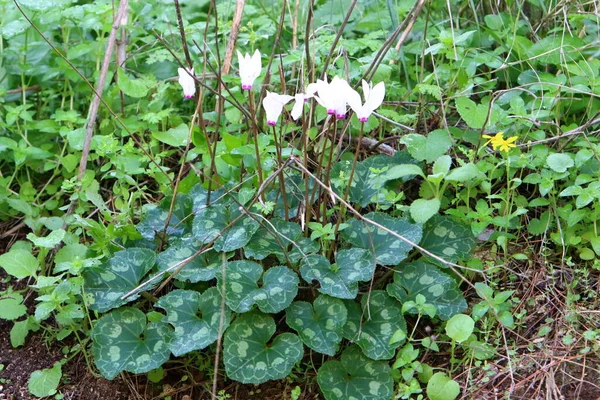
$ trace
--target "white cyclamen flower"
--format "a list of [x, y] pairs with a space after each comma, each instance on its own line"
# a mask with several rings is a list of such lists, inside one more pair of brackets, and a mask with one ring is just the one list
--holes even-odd
[[251, 57], [247, 52], [245, 56], [242, 56], [242, 54], [239, 50], [237, 51], [239, 66], [239, 74], [241, 78], [242, 88], [244, 90], [251, 90], [254, 80], [260, 75], [261, 71], [261, 54], [257, 49]]
[[371, 114], [382, 104], [385, 94], [385, 89], [384, 82], [379, 83], [373, 87], [364, 80], [362, 80], [363, 95], [365, 100], [364, 104], [361, 104], [360, 95], [352, 89], [348, 94], [347, 98], [348, 103], [357, 116], [360, 122], [366, 122]]
[[179, 80], [179, 84], [183, 87], [184, 97], [188, 99], [193, 97], [196, 91], [195, 81], [193, 77], [194, 75], [194, 69], [192, 68], [190, 69], [178, 68]]
[[319, 104], [327, 109], [327, 113], [331, 115], [335, 115], [337, 119], [344, 119], [346, 115], [346, 99], [347, 95], [351, 89], [347, 82], [339, 77], [335, 76], [329, 84], [326, 80], [317, 80], [317, 90], [318, 96], [314, 96]]
[[303, 109], [304, 105], [309, 99], [313, 97], [315, 92], [317, 91], [317, 87], [315, 83], [310, 83], [307, 88], [306, 93], [299, 93], [295, 95], [295, 102], [291, 113], [292, 119], [297, 120], [301, 116]]
[[275, 93], [267, 91], [267, 94], [262, 103], [266, 113], [267, 121], [268, 125], [275, 126], [279, 117], [282, 112], [284, 106], [290, 101], [294, 99], [294, 97], [287, 95], [282, 95]]

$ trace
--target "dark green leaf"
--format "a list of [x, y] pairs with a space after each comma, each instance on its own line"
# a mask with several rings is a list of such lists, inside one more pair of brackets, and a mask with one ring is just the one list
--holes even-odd
[[147, 323], [145, 314], [138, 309], [126, 307], [105, 315], [96, 322], [91, 335], [93, 341], [92, 352], [96, 366], [105, 378], [112, 380], [123, 370], [135, 373], [145, 373], [162, 365], [170, 357], [169, 344], [173, 333], [171, 328], [165, 323]]
[[[394, 282], [387, 285], [387, 292], [402, 303], [409, 301], [416, 301], [417, 295], [421, 294], [426, 298], [426, 302], [435, 306], [437, 310], [437, 315], [443, 320], [447, 320], [454, 315], [462, 312], [467, 308], [467, 304], [455, 280], [448, 275], [438, 270], [435, 266], [423, 261], [417, 261], [407, 264], [402, 264], [397, 267], [394, 274]], [[417, 310], [413, 308], [409, 312], [417, 315]]]
[[[172, 196], [168, 196], [163, 199], [159, 205], [151, 209], [146, 213], [141, 221], [137, 226], [137, 229], [144, 238], [148, 240], [153, 240], [155, 235], [164, 231], [170, 209]], [[176, 197], [168, 227], [166, 231], [167, 235], [180, 236], [189, 231], [189, 225], [191, 224], [192, 202], [191, 198], [187, 195], [179, 193]]]
[[[152, 268], [155, 262], [155, 253], [151, 250], [139, 248], [129, 248], [116, 253], [109, 259], [107, 263], [85, 269], [82, 272], [86, 294], [90, 297], [89, 302], [90, 308], [99, 312], [105, 312], [134, 300], [139, 297], [139, 294], [134, 294], [127, 298], [122, 300], [121, 297], [137, 287], [146, 273]], [[147, 290], [150, 286], [146, 286], [141, 290]]]
[[300, 268], [301, 275], [305, 281], [310, 282], [317, 280], [321, 285], [319, 292], [335, 297], [345, 299], [351, 299], [355, 298], [358, 292], [358, 281], [370, 281], [375, 269], [375, 261], [371, 253], [366, 250], [357, 248], [352, 249], [339, 251], [336, 255], [336, 263], [331, 265], [327, 259], [321, 255], [311, 255], [303, 259]]
[[201, 294], [195, 291], [187, 290], [175, 290], [160, 298], [156, 306], [165, 309], [167, 316], [165, 321], [173, 325], [174, 333], [169, 348], [176, 357], [195, 350], [203, 349], [216, 341], [219, 336], [229, 325], [231, 318], [231, 311], [226, 306], [222, 313], [222, 298], [217, 287], [212, 287]]
[[326, 400], [347, 400], [351, 399], [370, 400], [385, 400], [390, 399], [393, 393], [393, 382], [391, 370], [387, 363], [366, 358], [356, 346], [348, 347], [342, 354], [341, 361], [326, 361], [318, 371], [317, 380], [320, 388]]
[[289, 333], [284, 333], [278, 336], [267, 345], [275, 331], [276, 327], [272, 317], [258, 312], [252, 312], [239, 315], [227, 330], [224, 337], [224, 361], [226, 372], [229, 378], [244, 383], [259, 384], [269, 380], [282, 379], [289, 375], [294, 364], [301, 360], [304, 352], [301, 340], [296, 335]]
[[361, 301], [362, 309], [353, 301], [345, 302], [348, 313], [348, 320], [343, 333], [345, 338], [357, 343], [367, 357], [376, 360], [384, 360], [391, 359], [401, 342], [390, 343], [395, 332], [400, 329], [406, 332], [407, 328], [399, 303], [383, 291], [375, 290], [363, 296]]
[[[406, 258], [413, 246], [388, 232], [378, 228], [367, 222], [364, 222], [357, 219], [352, 219], [349, 224], [349, 227], [342, 231], [342, 235], [344, 239], [354, 246], [360, 247], [369, 250], [375, 254], [377, 263], [385, 265], [394, 265], [399, 263]], [[374, 212], [363, 216], [366, 218], [372, 220], [417, 245], [421, 241], [422, 233], [422, 226], [419, 224], [412, 224], [405, 218], [395, 218], [383, 213]]]
[[[263, 275], [263, 267], [255, 262], [247, 261], [235, 261], [227, 264], [225, 280], [225, 295], [227, 304], [234, 312], [243, 313], [248, 311], [256, 304], [261, 311], [268, 313], [277, 313], [288, 307], [296, 296], [298, 289], [299, 280], [295, 272], [284, 266], [271, 267]], [[223, 284], [218, 274], [219, 288]], [[259, 288], [258, 282], [262, 275], [262, 283]]]
[[342, 331], [347, 319], [347, 311], [342, 301], [325, 295], [319, 295], [314, 301], [312, 305], [306, 302], [293, 302], [286, 310], [286, 321], [288, 326], [297, 331], [303, 342], [309, 347], [318, 352], [332, 356], [334, 356], [342, 339]]
[[[425, 225], [423, 237], [420, 243], [420, 246], [447, 261], [454, 262], [458, 260], [465, 260], [469, 258], [476, 243], [476, 239], [473, 235], [469, 226], [444, 216], [434, 216]], [[431, 262], [437, 263], [437, 261], [431, 259]]]

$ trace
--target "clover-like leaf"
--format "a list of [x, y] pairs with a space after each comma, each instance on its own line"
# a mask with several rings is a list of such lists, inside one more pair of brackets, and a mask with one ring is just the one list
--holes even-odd
[[227, 306], [222, 311], [222, 297], [217, 287], [211, 287], [201, 294], [191, 290], [175, 290], [160, 298], [156, 306], [162, 308], [168, 313], [164, 321], [170, 323], [174, 329], [174, 333], [168, 348], [176, 357], [195, 350], [203, 349], [216, 341], [221, 333], [229, 326], [231, 318], [231, 312]]
[[391, 399], [393, 392], [393, 385], [392, 370], [386, 362], [370, 360], [362, 354], [358, 347], [353, 346], [346, 349], [342, 354], [340, 361], [326, 361], [318, 371], [317, 381], [326, 400], [346, 400], [350, 399], [371, 400]]
[[[113, 308], [118, 307], [139, 297], [139, 294], [134, 294], [125, 299], [121, 299], [121, 297], [137, 287], [140, 283], [142, 278], [153, 266], [155, 262], [155, 253], [149, 249], [135, 248], [128, 248], [114, 254], [107, 262], [100, 265], [87, 268], [82, 271], [84, 282], [85, 291], [90, 298], [89, 302], [90, 308], [99, 312], [105, 312]], [[146, 286], [141, 290], [147, 290], [150, 286]]]
[[288, 326], [297, 331], [304, 344], [318, 352], [332, 356], [336, 354], [339, 344], [342, 339], [342, 331], [347, 319], [347, 310], [342, 301], [325, 295], [320, 295], [314, 301], [312, 305], [306, 302], [293, 302], [286, 310], [286, 321]]
[[140, 310], [128, 307], [110, 312], [96, 322], [91, 335], [93, 341], [92, 352], [96, 366], [105, 378], [112, 380], [123, 370], [135, 373], [145, 373], [162, 365], [170, 357], [169, 345], [172, 335], [172, 330], [167, 324], [160, 322], [147, 323], [145, 314]]
[[249, 241], [259, 227], [258, 222], [241, 210], [237, 204], [232, 202], [214, 204], [199, 210], [193, 220], [193, 233], [196, 239], [204, 243], [209, 243], [214, 240], [214, 249], [218, 251], [225, 252], [236, 250], [245, 246]]
[[[139, 233], [147, 240], [153, 240], [156, 234], [164, 231], [167, 220], [169, 216], [169, 210], [171, 206], [172, 196], [166, 196], [157, 206], [147, 211], [143, 218], [136, 227]], [[191, 220], [192, 206], [193, 202], [189, 196], [185, 194], [178, 194], [175, 199], [172, 212], [166, 232], [169, 236], [182, 236], [185, 232], [189, 232]]]
[[[420, 246], [447, 261], [451, 262], [455, 262], [460, 259], [465, 259], [469, 258], [476, 243], [476, 239], [473, 235], [469, 226], [454, 220], [448, 217], [438, 215], [430, 219], [424, 227], [424, 231]], [[432, 262], [439, 263], [433, 259], [430, 258]]]
[[224, 361], [226, 372], [229, 378], [244, 383], [259, 384], [269, 380], [281, 379], [289, 375], [294, 364], [303, 358], [303, 344], [296, 334], [286, 333], [278, 335], [268, 346], [267, 343], [275, 332], [276, 326], [271, 316], [255, 311], [239, 315], [227, 330], [224, 336]]
[[310, 283], [314, 280], [317, 280], [321, 286], [318, 290], [322, 293], [335, 297], [345, 299], [351, 299], [355, 298], [358, 292], [358, 282], [370, 280], [375, 269], [375, 261], [373, 255], [365, 249], [354, 248], [340, 251], [336, 254], [336, 263], [332, 265], [326, 258], [321, 255], [311, 255], [302, 260], [300, 271], [304, 280]]
[[[378, 264], [389, 265], [396, 265], [406, 258], [413, 246], [405, 241], [389, 233], [366, 222], [357, 219], [353, 219], [347, 228], [342, 231], [343, 238], [351, 244], [355, 246], [370, 250], [374, 253]], [[379, 224], [401, 236], [415, 244], [420, 242], [422, 235], [422, 224], [411, 224], [407, 218], [395, 218], [383, 213], [372, 212], [364, 216], [369, 219]]]
[[244, 248], [246, 257], [261, 260], [270, 255], [276, 255], [281, 262], [285, 263], [286, 259], [293, 263], [304, 257], [308, 254], [314, 253], [319, 250], [319, 243], [303, 236], [302, 229], [297, 223], [289, 222], [276, 218], [264, 223]]
[[362, 310], [357, 303], [350, 301], [345, 302], [348, 313], [348, 320], [344, 328], [344, 337], [357, 343], [367, 357], [376, 360], [386, 360], [392, 358], [396, 349], [401, 345], [403, 341], [396, 341], [390, 345], [390, 340], [395, 332], [401, 328], [405, 333], [407, 328], [399, 303], [383, 291], [373, 291], [368, 295], [364, 295], [361, 300]]
[[[263, 267], [255, 262], [247, 261], [234, 261], [227, 264], [225, 280], [225, 293], [226, 303], [234, 312], [243, 313], [248, 311], [256, 304], [261, 311], [268, 313], [278, 313], [289, 306], [297, 294], [298, 290], [299, 279], [295, 272], [284, 266], [270, 267], [263, 275]], [[223, 284], [218, 274], [219, 288]], [[259, 288], [258, 282], [262, 275], [262, 284]]]
[[[396, 268], [394, 275], [394, 282], [387, 285], [387, 292], [402, 303], [409, 301], [416, 301], [416, 298], [419, 294], [425, 297], [427, 303], [434, 305], [437, 309], [438, 315], [442, 320], [447, 320], [454, 315], [462, 312], [467, 308], [467, 304], [456, 282], [452, 277], [441, 271], [435, 266], [423, 261], [417, 261], [407, 264], [402, 264]], [[418, 311], [414, 308], [408, 311], [416, 315]]]
[[[208, 251], [195, 257], [191, 260], [175, 275], [175, 279], [182, 281], [188, 281], [193, 283], [201, 281], [208, 281], [215, 278], [218, 270], [220, 269], [222, 260], [219, 254], [213, 251]], [[203, 246], [192, 238], [185, 237], [176, 240], [164, 251], [157, 256], [157, 265], [160, 271], [165, 271], [172, 267], [171, 272], [179, 268], [175, 265], [185, 262], [190, 257], [197, 253]]]

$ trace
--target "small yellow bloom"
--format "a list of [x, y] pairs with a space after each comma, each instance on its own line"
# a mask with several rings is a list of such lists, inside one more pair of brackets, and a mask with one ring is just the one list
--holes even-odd
[[493, 136], [487, 135], [483, 135], [483, 137], [489, 139], [485, 144], [491, 143], [493, 150], [498, 150], [506, 152], [509, 152], [511, 148], [517, 147], [514, 143], [518, 137], [514, 136], [507, 139], [503, 139], [503, 132], [499, 132]]

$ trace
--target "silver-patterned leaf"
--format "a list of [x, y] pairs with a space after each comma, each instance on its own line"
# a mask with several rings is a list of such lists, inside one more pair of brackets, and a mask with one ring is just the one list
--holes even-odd
[[[255, 262], [247, 261], [234, 261], [226, 264], [225, 289], [226, 304], [235, 312], [242, 313], [249, 311], [255, 304], [264, 313], [278, 313], [289, 306], [297, 294], [298, 290], [299, 279], [295, 272], [284, 266], [270, 267], [263, 275], [263, 267]], [[220, 288], [222, 284], [221, 276], [217, 275]], [[259, 287], [259, 280], [262, 281]]]
[[347, 319], [347, 311], [344, 304], [341, 300], [324, 295], [319, 295], [314, 301], [312, 305], [306, 302], [293, 302], [286, 310], [286, 324], [296, 331], [304, 343], [309, 347], [318, 352], [332, 356], [336, 354], [340, 343], [342, 339], [342, 331]]
[[354, 248], [340, 251], [336, 254], [336, 263], [331, 265], [326, 258], [321, 255], [311, 255], [303, 259], [300, 268], [301, 275], [305, 281], [310, 282], [317, 280], [321, 286], [318, 290], [322, 293], [335, 297], [345, 299], [351, 299], [355, 298], [358, 292], [358, 281], [370, 281], [375, 269], [375, 261], [373, 255], [365, 249]]
[[[136, 293], [123, 300], [122, 301], [121, 297], [137, 287], [146, 273], [152, 268], [155, 262], [155, 253], [149, 249], [135, 248], [128, 248], [114, 254], [107, 262], [100, 265], [87, 268], [82, 271], [84, 282], [85, 291], [89, 298], [89, 304], [91, 309], [100, 312], [105, 312], [134, 300], [140, 296]], [[147, 286], [141, 290], [147, 290], [152, 286]]]
[[224, 362], [226, 372], [229, 378], [245, 384], [249, 383], [259, 384], [269, 380], [282, 379], [289, 375], [294, 364], [302, 359], [304, 351], [302, 343], [296, 334], [288, 333], [280, 334], [267, 345], [275, 331], [276, 325], [271, 316], [255, 311], [239, 315], [227, 330], [224, 337]]
[[211, 287], [201, 294], [191, 290], [174, 290], [159, 299], [155, 306], [162, 308], [167, 312], [167, 317], [163, 320], [173, 325], [174, 333], [169, 348], [176, 357], [196, 350], [203, 349], [216, 341], [221, 333], [229, 326], [231, 318], [231, 312], [222, 301], [221, 295], [216, 287]]
[[340, 362], [332, 360], [324, 363], [318, 371], [317, 381], [326, 400], [347, 400], [351, 399], [362, 400], [387, 400], [391, 398], [393, 393], [393, 387], [392, 370], [386, 362], [370, 360], [362, 354], [358, 347], [352, 346], [343, 351]]
[[[439, 215], [433, 217], [426, 223], [422, 240], [420, 245], [425, 249], [449, 262], [455, 262], [458, 260], [464, 260], [469, 258], [476, 243], [476, 239], [472, 233], [469, 226], [448, 217]], [[439, 262], [431, 258], [431, 262], [437, 263]]]
[[[184, 266], [174, 278], [181, 281], [188, 281], [193, 283], [201, 281], [207, 281], [214, 279], [221, 266], [221, 256], [214, 251], [208, 251], [195, 257]], [[192, 238], [184, 237], [184, 238], [173, 241], [168, 248], [157, 256], [157, 266], [160, 271], [165, 271], [172, 267], [170, 274], [180, 267], [176, 265], [181, 263], [198, 252], [203, 246]]]
[[364, 295], [361, 300], [361, 307], [354, 301], [345, 302], [348, 313], [348, 319], [343, 334], [345, 338], [357, 343], [366, 356], [374, 360], [387, 360], [393, 357], [396, 349], [401, 345], [401, 341], [390, 344], [390, 340], [395, 332], [400, 328], [406, 332], [407, 327], [398, 302], [383, 291], [376, 290]]
[[147, 211], [143, 218], [136, 227], [139, 233], [147, 240], [153, 240], [156, 234], [164, 231], [168, 218], [169, 224], [166, 231], [167, 235], [174, 236], [182, 236], [184, 233], [189, 232], [192, 219], [192, 200], [187, 194], [177, 194], [171, 215], [169, 220], [169, 210], [171, 206], [172, 196], [167, 196], [155, 207]]
[[250, 241], [244, 248], [246, 257], [261, 260], [271, 255], [277, 256], [280, 262], [284, 263], [289, 260], [291, 263], [295, 263], [302, 258], [309, 254], [319, 251], [319, 243], [308, 238], [304, 237], [300, 226], [296, 223], [286, 221], [276, 218], [264, 223]]
[[95, 323], [91, 336], [93, 341], [92, 352], [96, 366], [105, 378], [113, 379], [122, 371], [128, 371], [134, 373], [145, 373], [162, 365], [170, 357], [169, 344], [172, 334], [172, 329], [165, 323], [147, 323], [145, 314], [138, 309], [127, 307], [107, 313]]
[[[357, 219], [350, 220], [348, 227], [341, 232], [344, 239], [354, 246], [369, 250], [374, 253], [378, 264], [389, 265], [396, 265], [406, 258], [413, 246], [405, 241], [384, 230]], [[422, 235], [422, 228], [421, 224], [411, 224], [407, 218], [395, 218], [383, 213], [372, 212], [364, 216], [369, 219], [379, 224], [401, 236], [415, 244], [420, 242]]]
[[236, 203], [222, 204], [220, 203], [198, 210], [194, 218], [192, 230], [196, 239], [203, 243], [209, 243], [214, 240], [213, 248], [217, 251], [226, 252], [240, 249], [246, 245], [259, 227], [259, 224], [251, 216], [246, 214]]
[[[467, 309], [467, 304], [455, 280], [447, 274], [442, 272], [435, 266], [423, 261], [417, 261], [407, 264], [402, 264], [395, 268], [394, 275], [394, 282], [387, 285], [387, 292], [402, 303], [409, 301], [416, 301], [416, 298], [419, 294], [425, 297], [426, 303], [433, 304], [437, 310], [437, 315], [443, 320], [447, 320], [456, 314], [461, 313]], [[416, 315], [418, 311], [414, 308], [408, 311]]]

